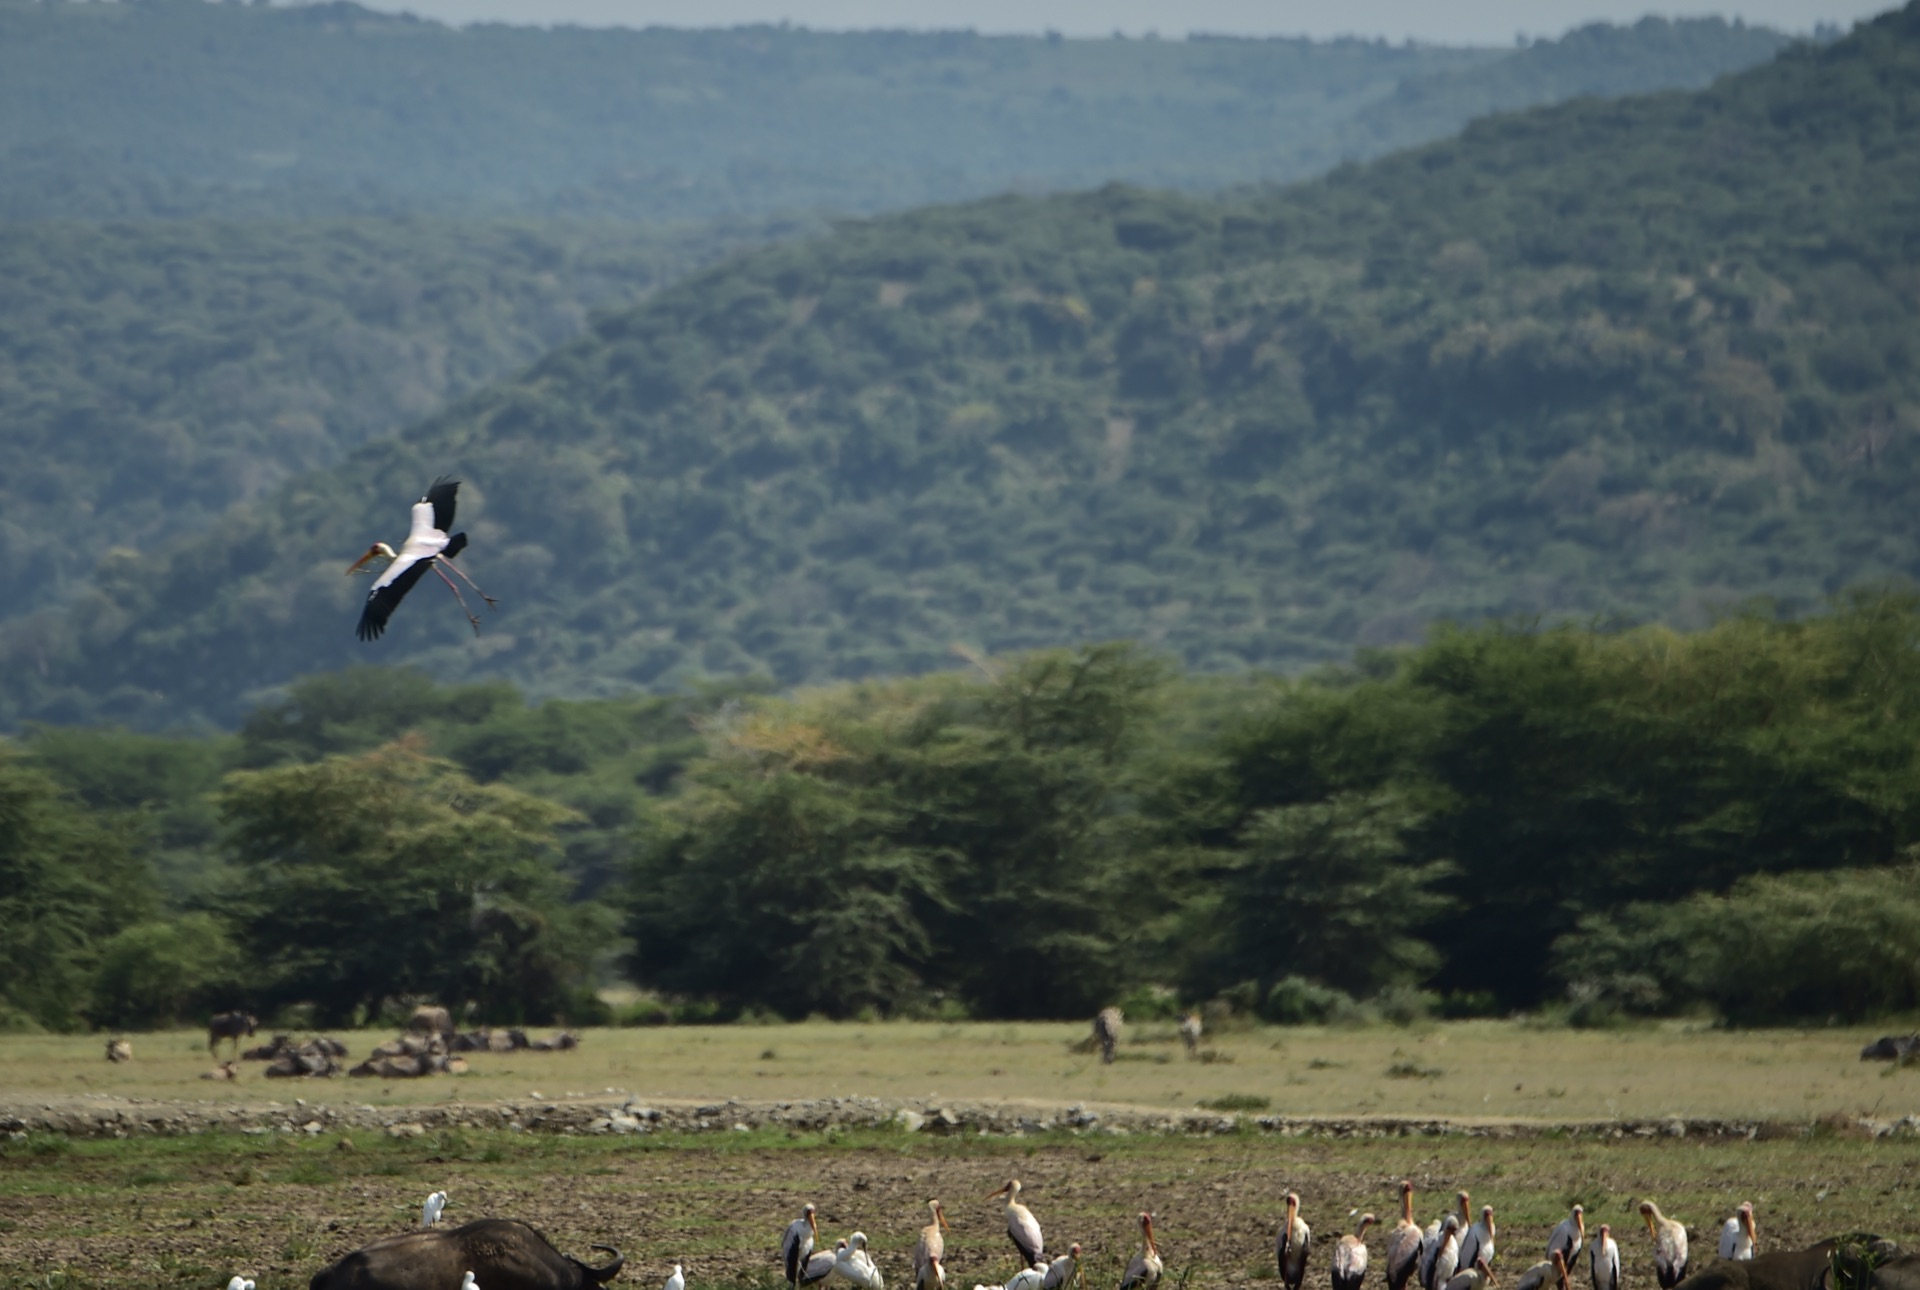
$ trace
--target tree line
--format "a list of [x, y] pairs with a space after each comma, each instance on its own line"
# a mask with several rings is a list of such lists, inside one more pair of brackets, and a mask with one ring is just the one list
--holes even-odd
[[963, 670], [783, 694], [743, 684], [671, 696], [529, 703], [508, 685], [441, 687], [415, 672], [368, 669], [308, 678], [226, 737], [172, 738], [101, 729], [34, 727], [0, 754], [0, 1025], [61, 1027], [158, 1025], [236, 1003], [340, 1025], [414, 998], [439, 998], [493, 1020], [616, 1020], [594, 988], [619, 975], [650, 992], [626, 1020], [754, 1015], [1064, 1017], [1119, 1000], [1142, 1012], [1205, 1000], [1282, 1023], [1526, 1011], [1583, 1025], [1686, 1010], [1743, 1024], [1872, 1016], [1920, 1007], [1920, 595], [1856, 592], [1820, 616], [1786, 621], [1756, 606], [1695, 633], [1503, 624], [1438, 630], [1428, 641], [1302, 676], [1182, 674], [1165, 656], [1125, 643], [971, 660]]

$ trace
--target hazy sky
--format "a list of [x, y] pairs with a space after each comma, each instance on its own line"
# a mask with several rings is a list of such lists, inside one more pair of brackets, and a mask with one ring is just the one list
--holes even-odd
[[1353, 34], [1456, 44], [1506, 44], [1519, 32], [1551, 36], [1592, 20], [1630, 21], [1652, 11], [1678, 17], [1717, 13], [1795, 31], [1808, 31], [1822, 21], [1843, 26], [1895, 6], [1896, 0], [1727, 0], [1723, 3], [1652, 5], [1643, 0], [1187, 0], [861, 0], [361, 0], [374, 8], [409, 11], [448, 22], [490, 21], [608, 25], [724, 26], [785, 20], [815, 28], [971, 28], [984, 32], [1037, 32], [1049, 28], [1080, 36], [1156, 31], [1169, 37], [1196, 30], [1242, 34], [1331, 36]]

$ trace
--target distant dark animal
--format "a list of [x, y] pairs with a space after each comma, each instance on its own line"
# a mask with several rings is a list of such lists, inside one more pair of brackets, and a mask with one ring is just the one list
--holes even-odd
[[1871, 1272], [1871, 1285], [1878, 1290], [1920, 1290], [1920, 1254], [1902, 1254], [1894, 1256]]
[[116, 1064], [130, 1062], [133, 1057], [132, 1047], [129, 1041], [123, 1038], [114, 1038], [107, 1041], [105, 1052], [106, 1059], [110, 1062]]
[[209, 1024], [208, 1048], [210, 1055], [215, 1053], [218, 1042], [225, 1039], [232, 1042], [234, 1054], [238, 1054], [238, 1043], [241, 1037], [251, 1038], [256, 1034], [257, 1020], [251, 1013], [234, 1011], [214, 1015]]
[[534, 1051], [569, 1051], [579, 1048], [579, 1039], [569, 1031], [559, 1031], [552, 1039], [534, 1041], [528, 1046]]
[[531, 1047], [524, 1031], [518, 1028], [500, 1030], [484, 1027], [476, 1030], [455, 1035], [449, 1046], [453, 1052], [479, 1051], [506, 1052]]
[[296, 1047], [288, 1044], [281, 1047], [264, 1072], [267, 1077], [275, 1078], [320, 1076], [330, 1077], [339, 1073], [342, 1067], [336, 1057], [344, 1053], [344, 1046], [332, 1040], [311, 1040]]
[[451, 1013], [447, 1008], [434, 1005], [421, 1005], [416, 1007], [408, 1020], [407, 1029], [410, 1033], [438, 1035], [443, 1041], [450, 1043], [454, 1037], [455, 1029]]
[[1116, 1007], [1106, 1007], [1097, 1014], [1093, 1022], [1093, 1034], [1100, 1050], [1102, 1063], [1111, 1064], [1115, 1059], [1115, 1052], [1120, 1035], [1123, 1019], [1122, 1011]]
[[325, 1056], [337, 1059], [349, 1055], [345, 1044], [328, 1036], [316, 1036], [297, 1045], [290, 1034], [275, 1034], [270, 1043], [249, 1048], [240, 1054], [240, 1060], [274, 1061], [289, 1054], [300, 1053]]
[[623, 1257], [611, 1246], [591, 1246], [612, 1255], [610, 1263], [595, 1269], [559, 1252], [534, 1228], [516, 1220], [484, 1219], [451, 1229], [436, 1227], [384, 1238], [343, 1257], [311, 1278], [309, 1290], [447, 1290], [459, 1286], [468, 1271], [484, 1290], [582, 1290], [612, 1281], [623, 1265]]
[[1920, 1033], [1898, 1036], [1884, 1036], [1862, 1048], [1859, 1060], [1908, 1060], [1920, 1054]]
[[463, 1073], [467, 1068], [466, 1060], [441, 1053], [394, 1054], [376, 1052], [373, 1056], [348, 1071], [349, 1077], [369, 1077], [402, 1079], [423, 1077], [439, 1073]]
[[437, 1033], [426, 1034], [410, 1034], [385, 1042], [373, 1049], [370, 1055], [375, 1058], [444, 1056], [450, 1045]]

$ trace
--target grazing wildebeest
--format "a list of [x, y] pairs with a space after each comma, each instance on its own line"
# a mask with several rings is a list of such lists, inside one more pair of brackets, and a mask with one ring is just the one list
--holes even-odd
[[438, 1035], [445, 1043], [451, 1043], [455, 1033], [453, 1018], [448, 1008], [432, 1005], [421, 1005], [415, 1008], [408, 1021], [407, 1028], [411, 1033]]
[[308, 1290], [448, 1290], [459, 1285], [468, 1271], [484, 1290], [584, 1290], [613, 1280], [625, 1260], [612, 1246], [592, 1245], [612, 1255], [610, 1263], [596, 1269], [558, 1252], [537, 1230], [518, 1220], [483, 1219], [452, 1229], [430, 1228], [381, 1239], [342, 1258], [313, 1276]]
[[110, 1062], [118, 1064], [132, 1061], [133, 1053], [130, 1042], [123, 1038], [113, 1038], [108, 1040], [105, 1053], [106, 1059]]
[[1103, 1064], [1111, 1064], [1115, 1058], [1115, 1052], [1120, 1035], [1123, 1018], [1122, 1011], [1115, 1006], [1102, 1009], [1095, 1017], [1093, 1023], [1093, 1033], [1099, 1047]]
[[233, 1053], [237, 1056], [239, 1039], [243, 1037], [254, 1037], [257, 1027], [257, 1020], [252, 1014], [241, 1011], [232, 1011], [214, 1015], [209, 1024], [208, 1050], [211, 1056], [215, 1053], [218, 1042], [223, 1039], [232, 1041]]
[[1862, 1048], [1859, 1060], [1907, 1060], [1920, 1053], [1920, 1034], [1884, 1036]]

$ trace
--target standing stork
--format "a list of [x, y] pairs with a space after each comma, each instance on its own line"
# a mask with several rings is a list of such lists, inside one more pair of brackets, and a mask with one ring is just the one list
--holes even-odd
[[1723, 1225], [1718, 1246], [1718, 1257], [1729, 1260], [1744, 1261], [1753, 1259], [1756, 1252], [1757, 1236], [1754, 1219], [1754, 1207], [1751, 1201], [1741, 1203], [1734, 1215], [1728, 1218]]
[[823, 1281], [834, 1272], [839, 1252], [847, 1248], [848, 1242], [843, 1238], [837, 1242], [834, 1251], [814, 1251], [802, 1267], [795, 1287], [811, 1286]]
[[1557, 1250], [1570, 1264], [1586, 1245], [1583, 1204], [1574, 1204], [1568, 1217], [1560, 1222], [1550, 1234], [1546, 1252], [1549, 1260]]
[[476, 635], [480, 626], [456, 584], [445, 573], [450, 568], [491, 607], [498, 603], [451, 562], [468, 544], [465, 533], [449, 533], [454, 517], [458, 480], [436, 479], [421, 499], [411, 507], [410, 531], [398, 552], [384, 542], [376, 542], [347, 571], [350, 576], [378, 557], [385, 557], [390, 563], [373, 583], [355, 633], [363, 642], [380, 638], [394, 609], [430, 568], [454, 593]]
[[1142, 1248], [1129, 1264], [1120, 1286], [1120, 1290], [1152, 1290], [1161, 1278], [1163, 1265], [1152, 1230], [1151, 1213], [1142, 1212], [1138, 1219], [1143, 1235]]
[[1445, 1218], [1429, 1253], [1422, 1258], [1421, 1281], [1423, 1290], [1442, 1290], [1453, 1278], [1458, 1267], [1459, 1242], [1461, 1227], [1458, 1216], [1449, 1214]]
[[1422, 1230], [1413, 1216], [1413, 1185], [1410, 1179], [1400, 1183], [1401, 1201], [1401, 1219], [1388, 1235], [1385, 1272], [1388, 1290], [1403, 1290], [1418, 1268], [1423, 1240]]
[[1603, 1223], [1598, 1230], [1598, 1234], [1592, 1243], [1590, 1254], [1590, 1273], [1593, 1290], [1620, 1290], [1621, 1278], [1621, 1263], [1618, 1245], [1612, 1238], [1610, 1225]]
[[810, 1202], [805, 1205], [801, 1216], [788, 1225], [781, 1242], [781, 1258], [789, 1284], [795, 1286], [801, 1283], [817, 1242], [816, 1206]]
[[[1461, 1239], [1458, 1263], [1461, 1268], [1471, 1268], [1476, 1261], [1484, 1260], [1490, 1264], [1495, 1257], [1494, 1238], [1495, 1234], [1494, 1211], [1492, 1205], [1482, 1205], [1479, 1221], [1468, 1228]], [[1460, 1194], [1464, 1202], [1465, 1192]]]
[[1304, 1279], [1311, 1245], [1311, 1230], [1299, 1216], [1300, 1201], [1298, 1195], [1290, 1191], [1284, 1196], [1285, 1216], [1276, 1240], [1276, 1260], [1281, 1280], [1289, 1290], [1299, 1290]]
[[835, 1273], [864, 1290], [884, 1290], [884, 1279], [867, 1251], [868, 1239], [863, 1232], [855, 1231], [836, 1253]]
[[1083, 1283], [1079, 1268], [1081, 1245], [1077, 1241], [1071, 1245], [1069, 1253], [1053, 1260], [1043, 1279], [1041, 1290], [1061, 1290], [1076, 1283]]
[[943, 1276], [939, 1265], [944, 1256], [944, 1239], [942, 1229], [947, 1226], [940, 1201], [934, 1198], [927, 1203], [933, 1220], [922, 1228], [913, 1255], [914, 1279], [916, 1290], [938, 1290], [943, 1283]]
[[1446, 1284], [1445, 1290], [1490, 1290], [1498, 1284], [1485, 1259], [1477, 1259], [1471, 1267], [1453, 1276]]
[[1002, 1187], [987, 1195], [984, 1200], [1006, 1195], [1005, 1216], [1008, 1235], [1020, 1256], [1022, 1268], [1030, 1268], [1033, 1264], [1045, 1262], [1043, 1235], [1039, 1224], [1029, 1208], [1019, 1202], [1021, 1183], [1016, 1179], [1011, 1179]]
[[1684, 1225], [1663, 1215], [1652, 1201], [1644, 1200], [1639, 1208], [1653, 1242], [1656, 1277], [1662, 1290], [1672, 1290], [1686, 1275], [1688, 1263], [1688, 1240]]
[[1365, 1232], [1378, 1220], [1371, 1212], [1361, 1215], [1354, 1233], [1341, 1236], [1334, 1249], [1331, 1260], [1331, 1283], [1334, 1290], [1358, 1290], [1364, 1280], [1368, 1264], [1368, 1251], [1365, 1242]]

